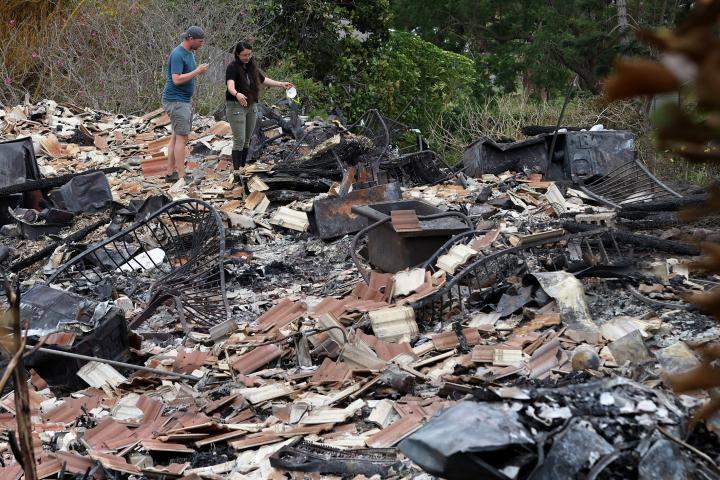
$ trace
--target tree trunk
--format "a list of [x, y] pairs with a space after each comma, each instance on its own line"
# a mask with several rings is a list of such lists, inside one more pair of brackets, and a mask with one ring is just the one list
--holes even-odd
[[628, 27], [627, 0], [616, 0], [618, 23], [618, 28], [620, 35], [620, 42], [623, 47], [627, 46], [629, 42]]

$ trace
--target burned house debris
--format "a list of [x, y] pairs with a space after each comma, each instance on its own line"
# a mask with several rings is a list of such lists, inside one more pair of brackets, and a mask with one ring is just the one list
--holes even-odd
[[481, 138], [469, 146], [463, 156], [464, 169], [469, 175], [497, 174], [507, 171], [526, 171], [540, 174], [548, 180], [574, 182], [583, 192], [600, 202], [620, 209], [620, 205], [683, 197], [652, 175], [642, 163], [636, 159], [634, 134], [628, 131], [604, 130], [600, 124], [598, 129], [592, 128], [588, 131], [561, 131], [541, 134], [523, 141], [508, 143], [497, 143], [487, 138]]
[[[19, 316], [27, 334], [28, 409], [38, 478], [374, 478], [527, 479], [576, 478], [719, 478], [717, 417], [691, 430], [689, 421], [704, 396], [673, 394], [664, 381], [664, 372], [683, 372], [701, 364], [692, 347], [717, 338], [718, 328], [705, 313], [685, 302], [687, 295], [717, 288], [719, 279], [693, 269], [697, 238], [718, 238], [712, 221], [678, 227], [678, 209], [702, 200], [704, 192], [662, 184], [635, 159], [632, 135], [627, 132], [570, 130], [559, 135], [551, 155], [551, 132], [509, 145], [483, 139], [469, 146], [462, 166], [451, 168], [410, 128], [371, 110], [352, 126], [336, 120], [303, 120], [275, 107], [265, 107], [251, 146], [253, 161], [240, 172], [232, 172], [230, 127], [225, 121], [197, 116], [189, 144], [188, 176], [166, 184], [169, 119], [161, 110], [128, 117], [45, 101], [1, 111], [0, 186], [2, 228], [0, 260], [5, 276], [21, 280]], [[15, 422], [20, 416], [9, 384], [0, 399], [2, 432], [0, 478], [23, 478]]]

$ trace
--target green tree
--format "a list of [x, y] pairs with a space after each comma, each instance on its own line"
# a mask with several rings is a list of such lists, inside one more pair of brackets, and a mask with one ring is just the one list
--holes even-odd
[[423, 38], [449, 50], [465, 53], [475, 60], [479, 75], [493, 84], [496, 90], [511, 91], [515, 89], [520, 79], [530, 84], [552, 89], [564, 88], [570, 75], [578, 75], [582, 87], [594, 93], [599, 91], [600, 79], [607, 74], [614, 58], [620, 53], [637, 53], [641, 48], [632, 35], [633, 31], [653, 26], [674, 24], [691, 3], [686, 0], [571, 0], [562, 1], [518, 0], [510, 2], [505, 0], [398, 0], [393, 3], [394, 23], [396, 27], [416, 32]]
[[337, 81], [329, 86], [336, 100], [351, 118], [356, 118], [369, 108], [376, 108], [385, 115], [421, 129], [430, 126], [430, 121], [471, 101], [473, 96], [473, 87], [476, 81], [473, 61], [466, 56], [444, 50], [412, 33], [395, 31], [390, 34], [388, 42], [369, 56], [361, 69], [350, 59], [340, 58], [336, 73]]
[[275, 29], [273, 36], [282, 53], [293, 55], [299, 67], [311, 75], [314, 79], [323, 81], [332, 76], [341, 60], [349, 59], [362, 67], [371, 52], [381, 46], [387, 38], [391, 19], [389, 0], [358, 0], [351, 2], [343, 2], [323, 0], [268, 0], [265, 7], [273, 19], [271, 24]]

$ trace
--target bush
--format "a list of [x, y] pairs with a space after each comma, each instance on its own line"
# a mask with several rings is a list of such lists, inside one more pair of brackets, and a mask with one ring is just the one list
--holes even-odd
[[339, 62], [350, 59], [354, 63], [362, 62], [367, 52], [375, 50], [386, 41], [391, 17], [389, 0], [355, 0], [351, 2], [343, 2], [324, 0], [265, 0], [264, 10], [273, 20], [268, 24], [274, 44], [278, 49], [278, 56], [291, 52], [295, 64], [315, 80], [326, 83], [330, 77], [336, 76]]
[[[318, 116], [324, 118], [333, 105], [328, 89], [319, 82], [314, 80], [300, 69], [294, 61], [290, 59], [285, 59], [275, 63], [264, 72], [270, 77], [280, 81], [289, 81], [296, 85], [298, 92], [298, 96], [295, 101], [300, 105], [302, 114], [309, 116], [311, 118]], [[278, 89], [266, 89], [261, 96], [261, 101], [270, 104], [285, 97], [284, 92]]]
[[392, 32], [387, 44], [375, 51], [368, 52], [368, 57], [361, 63], [348, 59], [341, 59], [336, 76], [338, 80], [329, 86], [331, 95], [349, 117], [355, 119], [371, 108], [376, 108], [389, 117], [418, 128], [425, 129], [431, 125], [430, 120], [468, 103], [472, 98], [475, 79], [474, 62], [465, 56], [443, 50], [411, 33], [403, 32]]

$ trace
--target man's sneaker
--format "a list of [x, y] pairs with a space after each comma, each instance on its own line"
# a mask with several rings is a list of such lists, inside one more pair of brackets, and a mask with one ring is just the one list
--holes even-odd
[[179, 180], [179, 176], [178, 172], [172, 172], [174, 173], [165, 176], [164, 178], [165, 182], [170, 183], [174, 183], [178, 181]]

